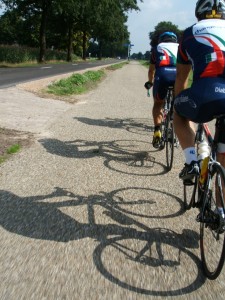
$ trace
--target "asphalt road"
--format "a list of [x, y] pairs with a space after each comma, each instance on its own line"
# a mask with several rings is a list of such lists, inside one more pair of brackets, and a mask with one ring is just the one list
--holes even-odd
[[121, 61], [117, 59], [108, 59], [100, 61], [96, 60], [97, 61], [91, 60], [87, 60], [86, 62], [82, 62], [53, 64], [44, 64], [41, 66], [28, 67], [6, 68], [0, 68], [0, 88], [4, 88], [13, 86], [17, 84], [33, 80], [44, 78], [51, 76], [68, 73], [88, 69], [113, 63], [117, 63]]
[[[176, 149], [174, 166], [170, 173], [166, 171], [165, 151], [157, 151], [151, 146], [153, 123], [151, 116], [152, 98], [147, 97], [143, 85], [147, 77], [147, 69], [137, 63], [132, 62], [121, 69], [111, 73], [96, 89], [85, 95], [79, 96], [77, 104], [61, 107], [61, 113], [49, 123], [43, 123], [38, 129], [35, 143], [0, 166], [0, 298], [6, 300], [22, 299], [55, 300], [97, 299], [101, 300], [172, 299], [225, 299], [225, 267], [217, 281], [210, 281], [205, 278], [201, 268], [199, 244], [199, 225], [194, 221], [198, 212], [194, 209], [187, 212], [183, 210], [183, 187], [177, 175], [183, 166], [183, 155], [181, 149]], [[26, 106], [36, 107], [41, 100], [30, 93], [10, 88], [5, 90], [4, 96], [18, 93], [18, 97], [26, 98]], [[48, 105], [54, 111], [54, 103], [49, 100]], [[33, 125], [31, 132], [36, 132]], [[28, 122], [26, 128], [30, 131]]]

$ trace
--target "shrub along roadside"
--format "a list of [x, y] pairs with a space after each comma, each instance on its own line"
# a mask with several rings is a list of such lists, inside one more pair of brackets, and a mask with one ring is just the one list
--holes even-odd
[[[14, 64], [32, 62], [37, 61], [39, 56], [39, 49], [37, 48], [31, 48], [13, 45], [12, 46], [8, 45], [0, 45], [0, 63], [2, 64], [7, 63]], [[67, 56], [66, 52], [55, 50], [48, 49], [47, 48], [45, 57], [46, 61], [52, 61], [56, 60], [57, 61], [66, 61]], [[74, 61], [78, 59], [74, 54], [72, 58]]]

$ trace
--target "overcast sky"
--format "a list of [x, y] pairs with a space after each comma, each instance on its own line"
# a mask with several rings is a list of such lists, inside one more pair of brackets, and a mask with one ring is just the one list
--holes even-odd
[[160, 22], [165, 21], [169, 21], [178, 26], [179, 29], [182, 30], [196, 22], [195, 13], [195, 7], [197, 0], [143, 0], [143, 4], [139, 2], [140, 11], [136, 12], [132, 12], [128, 14], [128, 21], [127, 23], [130, 34], [130, 42], [135, 45], [131, 49], [131, 53], [136, 53], [141, 52], [144, 54], [145, 52], [150, 50], [149, 32], [154, 31], [155, 26]]

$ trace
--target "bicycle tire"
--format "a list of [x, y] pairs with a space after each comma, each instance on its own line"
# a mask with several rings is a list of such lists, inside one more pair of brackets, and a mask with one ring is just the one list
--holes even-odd
[[167, 169], [170, 171], [172, 169], [174, 156], [174, 148], [175, 136], [173, 124], [171, 121], [170, 114], [169, 112], [167, 115], [165, 127], [165, 137], [166, 151], [166, 155]]
[[216, 211], [218, 207], [218, 202], [219, 200], [225, 212], [224, 190], [225, 182], [225, 171], [223, 167], [215, 161], [211, 166], [204, 192], [203, 200], [203, 204], [205, 208], [202, 214], [202, 220], [200, 220], [200, 247], [203, 270], [205, 274], [208, 278], [212, 280], [216, 279], [219, 275], [223, 267], [225, 258], [225, 238], [224, 221], [220, 215]]

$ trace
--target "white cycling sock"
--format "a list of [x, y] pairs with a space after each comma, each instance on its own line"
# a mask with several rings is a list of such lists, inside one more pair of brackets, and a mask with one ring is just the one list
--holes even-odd
[[197, 161], [197, 156], [196, 151], [194, 147], [190, 147], [188, 148], [187, 148], [183, 150], [185, 158], [187, 164], [189, 164], [193, 161]]

